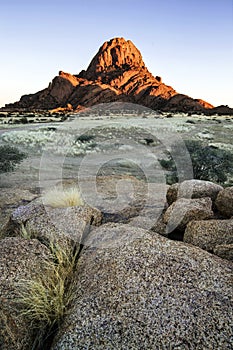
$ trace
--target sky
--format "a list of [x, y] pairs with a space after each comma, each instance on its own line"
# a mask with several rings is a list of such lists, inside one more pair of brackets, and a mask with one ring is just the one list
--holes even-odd
[[194, 98], [201, 98], [216, 106], [220, 104], [233, 106], [233, 0], [71, 0], [0, 0], [0, 106], [17, 101], [22, 95], [34, 93], [47, 87], [60, 70], [74, 74], [78, 74], [82, 69], [86, 69], [93, 57], [104, 42], [115, 37], [123, 37], [132, 41], [141, 52], [145, 63], [151, 73], [162, 77], [164, 83], [173, 87], [177, 92], [186, 94]]

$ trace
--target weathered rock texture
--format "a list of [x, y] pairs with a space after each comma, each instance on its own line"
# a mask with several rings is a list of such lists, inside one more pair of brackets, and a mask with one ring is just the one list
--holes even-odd
[[215, 202], [216, 205], [221, 214], [225, 216], [231, 218], [229, 217], [233, 216], [233, 187], [229, 187], [219, 192], [219, 193]]
[[21, 224], [23, 224], [28, 233], [34, 238], [36, 238], [48, 245], [52, 242], [62, 246], [80, 244], [85, 235], [90, 229], [90, 225], [100, 225], [102, 221], [102, 214], [98, 209], [92, 208], [86, 205], [82, 206], [62, 208], [55, 208], [47, 207], [37, 202], [32, 202], [25, 206], [18, 207], [11, 215], [7, 224], [2, 231], [2, 236], [14, 236], [20, 233]]
[[233, 243], [231, 244], [223, 244], [215, 246], [214, 251], [213, 249], [214, 254], [219, 256], [220, 257], [228, 260], [233, 261]]
[[208, 350], [217, 349], [231, 349], [231, 324], [232, 320], [231, 295], [231, 263], [210, 254], [198, 248], [169, 240], [156, 234], [152, 237], [148, 231], [127, 225], [107, 224], [92, 232], [93, 239], [98, 236], [102, 244], [98, 249], [93, 248], [86, 248], [81, 255], [76, 273], [75, 299], [69, 313], [54, 342], [52, 350], [95, 349], [112, 349], [116, 350], [125, 349], [145, 349], [149, 350], [160, 349], [204, 349]]
[[208, 251], [213, 251], [217, 245], [233, 244], [233, 219], [229, 220], [209, 220], [205, 221], [203, 220], [193, 221], [188, 224], [185, 231], [184, 236], [184, 242], [190, 243]]
[[182, 230], [184, 230], [186, 226], [189, 222], [193, 220], [208, 219], [212, 218], [214, 214], [212, 210], [212, 200], [208, 197], [203, 198], [191, 199], [181, 198], [171, 204], [164, 214], [164, 221], [168, 226], [168, 230], [171, 231], [176, 228]]
[[[74, 110], [92, 106], [101, 103], [114, 102], [116, 101], [136, 103], [155, 110], [159, 109], [165, 111], [183, 111], [191, 112], [196, 111], [208, 113], [217, 113], [211, 104], [200, 99], [194, 99], [186, 95], [177, 93], [172, 87], [163, 83], [161, 77], [152, 75], [145, 66], [140, 52], [131, 41], [123, 38], [114, 38], [101, 46], [98, 52], [92, 60], [87, 70], [81, 71], [78, 75], [74, 75], [60, 71], [47, 88], [34, 94], [26, 95], [21, 97], [20, 101], [13, 104], [8, 104], [5, 109], [24, 109], [31, 110], [38, 109], [43, 110], [69, 107], [69, 109], [73, 108]], [[224, 113], [233, 113], [232, 108], [224, 107]], [[219, 106], [218, 113], [221, 113], [221, 108]]]
[[[33, 349], [33, 339], [40, 332], [39, 325], [35, 335], [26, 320], [21, 317], [19, 306], [16, 299], [19, 291], [17, 282], [23, 279], [32, 279], [43, 274], [46, 259], [51, 259], [50, 251], [43, 243], [49, 246], [50, 242], [57, 242], [61, 245], [71, 244], [72, 251], [78, 251], [77, 261], [71, 281], [74, 297], [67, 310], [65, 318], [53, 340], [53, 346], [46, 337], [43, 347], [55, 350], [68, 349], [146, 349], [150, 350], [159, 349], [231, 349], [232, 305], [232, 277], [233, 237], [233, 219], [212, 219], [213, 214], [220, 215], [214, 205], [217, 194], [225, 191], [219, 186], [206, 182], [186, 182], [180, 185], [183, 191], [176, 186], [170, 186], [170, 198], [172, 203], [167, 209], [167, 204], [158, 202], [161, 214], [149, 231], [142, 228], [143, 215], [138, 216], [144, 205], [143, 195], [146, 190], [138, 179], [134, 184], [138, 192], [129, 209], [112, 216], [86, 205], [79, 207], [58, 208], [44, 207], [40, 198], [13, 211], [3, 233], [6, 237], [1, 239], [0, 250], [0, 348], [4, 350]], [[97, 182], [98, 188], [107, 198], [111, 198], [115, 193], [114, 181], [107, 176]], [[22, 224], [32, 236], [27, 239], [16, 237]], [[186, 243], [174, 241], [162, 235], [175, 239], [176, 230], [182, 234]], [[145, 205], [146, 222], [154, 213], [151, 207]], [[183, 198], [192, 184], [193, 189], [192, 196], [199, 198]], [[102, 219], [122, 222], [102, 224]], [[226, 196], [227, 201], [232, 197]]]
[[194, 179], [192, 180], [188, 180], [184, 181], [181, 183], [176, 183], [170, 186], [167, 192], [167, 200], [169, 205], [171, 204], [179, 198], [198, 198], [209, 197], [214, 201], [221, 190], [223, 190], [223, 187], [219, 185], [212, 182], [208, 181]]

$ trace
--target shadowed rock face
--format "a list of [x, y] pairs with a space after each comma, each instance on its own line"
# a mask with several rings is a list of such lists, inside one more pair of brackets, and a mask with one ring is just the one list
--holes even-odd
[[[137, 103], [150, 108], [173, 112], [177, 111], [190, 112], [199, 112], [210, 113], [215, 110], [212, 105], [200, 99], [194, 99], [188, 96], [178, 93], [170, 86], [164, 84], [161, 77], [152, 75], [146, 67], [140, 52], [131, 41], [123, 38], [115, 38], [104, 43], [92, 60], [87, 69], [82, 71], [77, 75], [73, 75], [60, 71], [47, 88], [34, 94], [22, 96], [19, 102], [6, 105], [5, 109], [9, 110], [14, 109], [25, 109], [29, 110], [38, 109], [44, 109], [44, 110], [65, 107], [70, 103], [74, 110], [84, 107], [89, 107], [101, 103], [115, 102], [116, 101]], [[229, 113], [233, 110], [229, 108], [223, 113]]]

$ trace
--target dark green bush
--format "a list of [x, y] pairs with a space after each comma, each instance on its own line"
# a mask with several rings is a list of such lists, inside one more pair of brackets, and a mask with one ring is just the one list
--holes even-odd
[[[190, 140], [186, 140], [185, 143], [186, 147], [189, 152], [192, 163], [193, 169], [193, 175], [195, 179], [211, 181], [221, 184], [226, 184], [233, 175], [233, 153], [227, 150], [220, 149], [216, 147], [205, 145], [198, 141]], [[163, 168], [169, 171], [167, 178], [167, 183], [171, 184], [179, 181], [175, 162], [168, 152], [168, 159], [161, 159], [160, 163]], [[177, 144], [173, 146], [174, 154], [178, 154], [179, 149], [181, 146]]]
[[20, 119], [20, 123], [25, 124], [29, 123], [28, 122], [28, 120], [26, 116], [22, 116]]
[[20, 163], [26, 156], [26, 155], [17, 149], [17, 148], [5, 145], [6, 146], [0, 146], [0, 173], [3, 173], [13, 171], [16, 165]]
[[94, 139], [95, 137], [93, 135], [84, 134], [80, 135], [78, 138], [77, 136], [76, 142], [79, 141], [83, 143], [88, 142]]

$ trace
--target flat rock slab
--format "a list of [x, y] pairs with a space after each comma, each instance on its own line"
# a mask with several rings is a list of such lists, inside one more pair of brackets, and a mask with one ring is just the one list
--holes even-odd
[[208, 350], [219, 349], [231, 349], [232, 323], [233, 319], [232, 306], [232, 264], [228, 261], [212, 255], [198, 248], [179, 242], [171, 241], [155, 233], [151, 235], [148, 231], [122, 224], [107, 224], [92, 231], [92, 236], [101, 237], [101, 245], [98, 249], [91, 245], [85, 248], [79, 260], [76, 276], [75, 298], [62, 327], [54, 340], [52, 350], [97, 349], [132, 349], [137, 350], [145, 349], [149, 350], [160, 349], [204, 349]]

